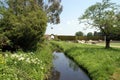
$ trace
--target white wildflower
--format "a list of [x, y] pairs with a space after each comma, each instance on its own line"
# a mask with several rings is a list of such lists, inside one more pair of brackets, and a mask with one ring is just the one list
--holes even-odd
[[33, 59], [30, 60], [34, 63], [36, 61]]
[[19, 61], [22, 61], [26, 58], [23, 57], [18, 58]]
[[45, 67], [41, 67], [42, 71], [44, 68]]
[[26, 61], [27, 63], [31, 63], [30, 58], [27, 58]]
[[16, 62], [15, 60], [14, 64], [18, 63]]
[[44, 62], [40, 61], [41, 64]]
[[11, 57], [12, 58], [18, 58], [20, 56], [16, 54], [12, 54]]
[[5, 54], [5, 57], [8, 57], [8, 54]]
[[30, 52], [30, 54], [35, 54], [32, 52]]

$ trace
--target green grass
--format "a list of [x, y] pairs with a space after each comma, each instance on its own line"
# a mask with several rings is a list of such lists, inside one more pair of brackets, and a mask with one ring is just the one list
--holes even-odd
[[4, 52], [5, 56], [2, 56], [2, 52], [1, 51], [0, 58], [0, 80], [45, 80], [43, 79], [48, 78], [49, 73], [52, 66], [52, 57], [51, 53], [52, 53], [51, 45], [48, 43], [46, 43], [42, 45], [44, 47], [40, 48], [42, 47], [38, 48], [39, 49], [35, 52], [30, 52], [26, 53], [24, 52], [20, 52], [20, 51], [14, 54], [8, 53], [10, 52], [5, 52], [5, 54]]
[[[111, 42], [110, 45], [112, 47], [116, 47], [120, 48], [120, 43], [118, 42]], [[103, 43], [98, 43], [98, 45], [105, 46], [105, 45], [104, 41]]]
[[67, 55], [72, 58], [81, 66], [87, 70], [88, 72], [88, 73], [92, 79], [93, 80], [120, 80], [120, 49], [118, 48], [103, 49], [105, 48], [101, 46], [92, 45], [82, 44], [73, 43], [63, 42], [51, 42], [52, 44], [57, 45], [57, 47], [61, 48], [66, 54]]

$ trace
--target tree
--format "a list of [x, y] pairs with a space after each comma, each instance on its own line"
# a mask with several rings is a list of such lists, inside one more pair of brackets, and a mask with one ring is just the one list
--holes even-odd
[[[51, 23], [56, 24], [60, 23], [60, 17], [59, 17], [61, 13], [63, 8], [61, 4], [61, 0], [46, 0], [48, 1], [45, 0], [45, 3], [44, 0], [40, 0], [38, 1], [43, 1], [43, 5], [42, 6], [45, 11], [47, 14], [48, 18], [48, 22]], [[37, 1], [38, 0], [36, 0], [36, 1]]]
[[[8, 8], [3, 8], [5, 9], [1, 12], [2, 18], [0, 18], [0, 26], [1, 34], [5, 34], [3, 35], [8, 37], [7, 38], [11, 41], [12, 46], [18, 45], [19, 46], [25, 51], [30, 50], [36, 49], [37, 43], [42, 41], [43, 40], [43, 36], [45, 32], [47, 24], [47, 18], [46, 14], [41, 8], [40, 6], [35, 3], [34, 4], [34, 0], [8, 0], [7, 5], [8, 3]], [[26, 3], [26, 5], [24, 4], [22, 3]], [[23, 2], [26, 1], [28, 2]]]
[[83, 36], [83, 32], [81, 31], [79, 31], [74, 34], [77, 36]]
[[17, 7], [18, 2], [22, 2], [23, 4], [21, 5], [24, 5], [22, 8], [20, 8], [19, 7], [19, 11], [21, 9], [21, 11], [24, 9], [22, 9], [23, 8], [28, 5], [30, 1], [32, 4], [36, 3], [38, 7], [39, 6], [43, 11], [45, 11], [48, 18], [48, 22], [51, 23], [56, 24], [60, 23], [60, 15], [62, 11], [63, 8], [61, 4], [61, 0], [3, 0], [1, 1], [0, 2], [0, 6], [5, 6], [3, 7], [10, 6], [8, 3], [12, 3], [14, 5], [10, 5], [13, 6], [14, 10], [16, 10], [18, 6]]
[[[8, 38], [11, 42], [13, 46], [15, 45], [19, 45], [24, 51], [28, 50], [32, 50], [36, 46], [38, 42], [42, 42], [43, 40], [43, 36], [45, 32], [46, 28], [46, 22], [47, 22], [51, 23], [56, 24], [60, 23], [60, 19], [59, 15], [61, 14], [62, 10], [61, 0], [3, 0], [1, 1], [0, 2], [0, 33], [1, 33]], [[47, 15], [47, 19], [46, 17]]]
[[92, 35], [97, 36], [103, 36], [103, 33], [101, 32], [94, 31], [94, 34]]
[[87, 37], [89, 37], [93, 36], [93, 33], [92, 32], [88, 32], [87, 35]]
[[101, 4], [100, 2], [99, 2], [89, 7], [88, 8], [85, 12], [84, 15], [82, 15], [79, 19], [80, 22], [85, 21], [83, 22], [87, 22], [90, 26], [91, 25], [96, 28], [100, 30], [104, 35], [105, 37], [106, 35], [106, 44], [105, 48], [109, 48], [110, 47], [110, 43], [111, 37], [110, 35], [114, 33], [116, 34], [119, 33], [120, 29], [120, 7], [118, 6], [114, 3], [110, 2], [110, 0], [102, 0]]

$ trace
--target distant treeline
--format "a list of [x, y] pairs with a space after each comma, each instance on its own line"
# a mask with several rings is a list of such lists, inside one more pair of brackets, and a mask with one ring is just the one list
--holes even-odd
[[102, 36], [69, 36], [61, 35], [57, 35], [56, 34], [55, 39], [60, 40], [65, 40], [63, 41], [72, 40], [70, 41], [79, 40], [104, 40], [104, 37]]

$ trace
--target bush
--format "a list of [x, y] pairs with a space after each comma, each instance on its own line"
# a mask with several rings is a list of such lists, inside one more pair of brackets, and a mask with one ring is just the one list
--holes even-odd
[[11, 8], [16, 6], [12, 4], [14, 4], [14, 0], [10, 0], [12, 1], [8, 1], [9, 8], [4, 10], [3, 14], [0, 14], [4, 17], [0, 19], [0, 24], [1, 28], [0, 29], [2, 33], [4, 33], [13, 45], [17, 45], [21, 47], [24, 51], [33, 50], [37, 49], [36, 48], [36, 46], [38, 42], [42, 42], [43, 40], [43, 36], [45, 32], [47, 24], [47, 16], [45, 12], [36, 4], [34, 4], [31, 2], [35, 0], [31, 0], [29, 5], [24, 6], [22, 1], [16, 1], [17, 6], [16, 8], [18, 9], [15, 9]]

